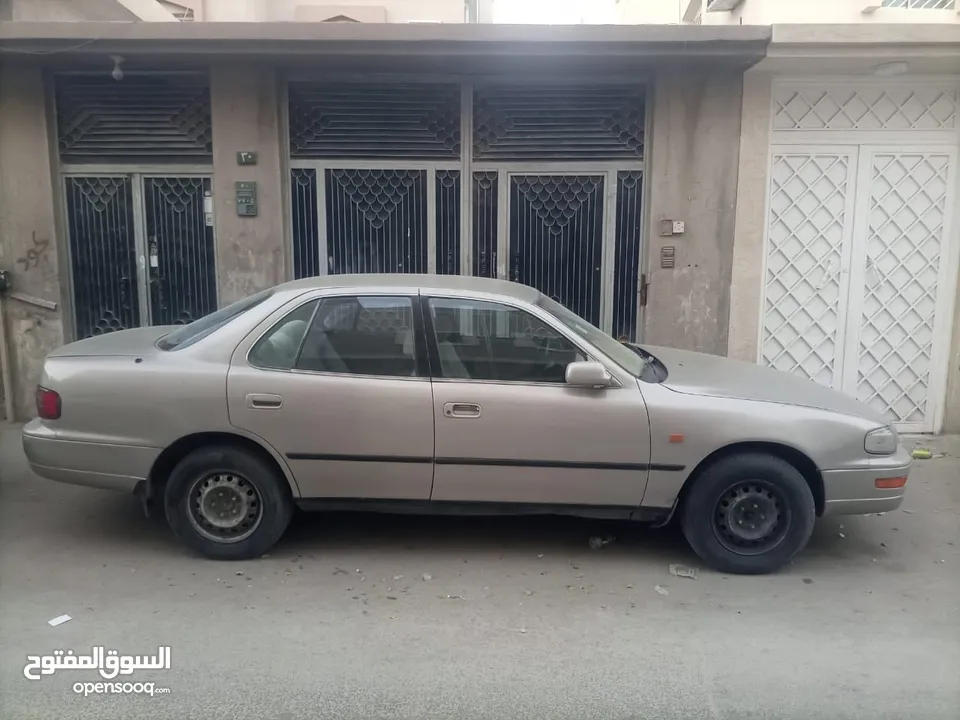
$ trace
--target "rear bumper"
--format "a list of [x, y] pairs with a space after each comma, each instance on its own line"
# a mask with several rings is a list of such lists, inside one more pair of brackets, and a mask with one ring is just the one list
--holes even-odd
[[139, 482], [146, 479], [160, 450], [154, 448], [58, 439], [54, 432], [37, 420], [33, 420], [24, 427], [22, 434], [23, 449], [31, 470], [41, 477], [61, 482], [98, 488], [133, 492]]
[[822, 471], [825, 495], [824, 516], [833, 515], [853, 515], [892, 511], [900, 506], [904, 498], [906, 487], [882, 489], [876, 487], [876, 481], [880, 479], [908, 477], [911, 465], [909, 454], [901, 447], [897, 453], [889, 457], [864, 459], [861, 467], [826, 471]]

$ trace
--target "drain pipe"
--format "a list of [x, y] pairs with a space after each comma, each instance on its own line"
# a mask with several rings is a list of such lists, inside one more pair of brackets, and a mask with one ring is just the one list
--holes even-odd
[[0, 369], [4, 403], [5, 421], [14, 422], [14, 409], [12, 377], [8, 339], [6, 328], [6, 305], [5, 292], [9, 286], [9, 271], [0, 270]]

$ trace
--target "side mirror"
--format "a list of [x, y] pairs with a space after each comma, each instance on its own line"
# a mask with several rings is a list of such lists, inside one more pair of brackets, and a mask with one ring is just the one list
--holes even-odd
[[565, 380], [567, 384], [580, 387], [603, 388], [609, 387], [613, 381], [611, 375], [601, 363], [592, 361], [580, 361], [568, 364], [565, 373]]

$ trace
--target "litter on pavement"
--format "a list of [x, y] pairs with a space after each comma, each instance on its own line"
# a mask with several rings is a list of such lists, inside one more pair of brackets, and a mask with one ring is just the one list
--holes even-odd
[[598, 550], [611, 543], [616, 539], [612, 536], [603, 537], [599, 536], [592, 536], [589, 540], [589, 547], [594, 550]]
[[48, 625], [55, 627], [71, 620], [71, 616], [65, 614], [54, 618], [48, 621]]
[[669, 571], [672, 575], [683, 578], [697, 579], [698, 572], [697, 569], [680, 564], [669, 564]]

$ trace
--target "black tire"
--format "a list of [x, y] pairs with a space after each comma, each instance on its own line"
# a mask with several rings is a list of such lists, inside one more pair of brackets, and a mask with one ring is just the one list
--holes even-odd
[[[705, 562], [718, 571], [739, 574], [764, 574], [774, 572], [795, 557], [808, 544], [815, 522], [815, 503], [810, 487], [797, 469], [783, 459], [760, 453], [743, 453], [721, 459], [701, 473], [687, 495], [681, 516], [682, 530], [692, 548]], [[742, 536], [762, 534], [769, 525], [769, 530], [759, 539]], [[770, 516], [775, 517], [775, 524], [770, 526]]]
[[[225, 560], [245, 560], [259, 557], [271, 549], [285, 532], [292, 516], [293, 502], [286, 480], [267, 462], [254, 452], [238, 447], [221, 445], [200, 448], [192, 452], [176, 465], [164, 488], [164, 504], [167, 521], [176, 536], [192, 549], [212, 559]], [[202, 500], [214, 489], [224, 494], [235, 517], [225, 522], [247, 522], [232, 529], [217, 528], [204, 519], [211, 513], [200, 509], [206, 506]], [[255, 510], [257, 514], [256, 521], [248, 514]], [[236, 504], [242, 505], [234, 511]]]

